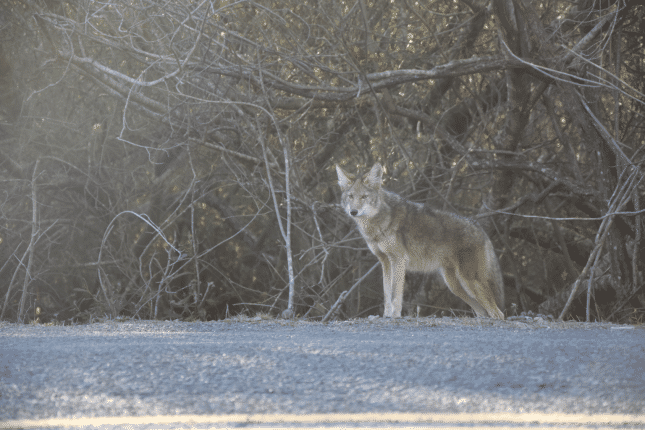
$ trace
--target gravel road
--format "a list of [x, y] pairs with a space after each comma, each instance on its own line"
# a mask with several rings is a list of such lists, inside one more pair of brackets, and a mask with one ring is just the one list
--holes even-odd
[[429, 412], [537, 412], [645, 414], [645, 327], [606, 324], [556, 323], [530, 319], [526, 322], [444, 318], [440, 319], [358, 320], [325, 324], [313, 322], [266, 320], [257, 317], [211, 322], [109, 322], [75, 326], [18, 325], [0, 322], [0, 420], [52, 418], [191, 414]]

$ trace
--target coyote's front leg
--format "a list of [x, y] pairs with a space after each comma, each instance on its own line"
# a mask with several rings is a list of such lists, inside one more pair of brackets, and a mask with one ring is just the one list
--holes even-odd
[[383, 277], [384, 305], [384, 309], [383, 318], [389, 318], [393, 316], [394, 309], [392, 303], [392, 273], [390, 261], [387, 255], [379, 252], [376, 255], [380, 262], [382, 267]]
[[404, 258], [394, 258], [390, 265], [391, 279], [391, 297], [392, 313], [390, 316], [394, 318], [400, 318], [402, 310], [402, 303], [406, 268], [407, 264], [407, 260]]

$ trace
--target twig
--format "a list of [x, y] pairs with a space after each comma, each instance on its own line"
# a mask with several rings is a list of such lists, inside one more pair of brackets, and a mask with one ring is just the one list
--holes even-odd
[[23, 289], [20, 301], [17, 319], [19, 322], [23, 322], [23, 316], [28, 287], [32, 278], [31, 272], [34, 258], [34, 250], [38, 237], [39, 228], [38, 223], [37, 183], [36, 182], [38, 175], [39, 165], [41, 160], [39, 157], [35, 164], [33, 172], [31, 185], [32, 191], [31, 197], [32, 201], [32, 229], [30, 241], [26, 252], [29, 256], [27, 263], [23, 285]]
[[[0, 314], [0, 320], [4, 319], [5, 311], [10, 300], [11, 295], [10, 294], [12, 290], [15, 283], [14, 282], [21, 268], [24, 264], [24, 260], [28, 254], [28, 248], [19, 261], [14, 271], [7, 290], [5, 297], [4, 303], [2, 308], [2, 312]], [[22, 243], [21, 241], [18, 245], [12, 254], [17, 260], [17, 256], [15, 254]], [[7, 262], [10, 260], [9, 258]]]
[[602, 232], [602, 234], [590, 256], [585, 267], [574, 283], [573, 287], [568, 299], [559, 316], [558, 320], [562, 321], [572, 302], [574, 298], [579, 285], [582, 279], [584, 278], [594, 262], [596, 261], [596, 256], [601, 250], [604, 244], [606, 238], [609, 231], [609, 225], [611, 225], [613, 218], [607, 218], [608, 222], [606, 223], [604, 221], [599, 232], [599, 234], [605, 224], [609, 224]]
[[[568, 310], [576, 294], [576, 292], [581, 281], [586, 275], [589, 270], [594, 266], [597, 261], [597, 256], [601, 251], [607, 237], [616, 214], [626, 205], [629, 200], [630, 191], [641, 181], [636, 179], [638, 175], [636, 171], [632, 171], [632, 173], [622, 186], [620, 190], [617, 189], [612, 197], [612, 201], [609, 206], [608, 215], [604, 216], [596, 237], [596, 245], [589, 257], [585, 267], [574, 283], [572, 290], [566, 303], [558, 319], [563, 320], [564, 316]], [[587, 293], [590, 294], [590, 288]]]
[[248, 155], [235, 151], [229, 149], [217, 144], [213, 143], [206, 142], [205, 139], [200, 140], [193, 138], [188, 137], [188, 140], [195, 143], [202, 145], [215, 150], [220, 151], [238, 158], [244, 160], [252, 162], [256, 164], [262, 164], [266, 163], [270, 167], [275, 168], [280, 167], [275, 163], [267, 161], [269, 160], [264, 160]]
[[336, 310], [359, 284], [380, 264], [377, 263], [371, 267], [361, 278], [357, 280], [354, 284], [349, 290], [342, 292], [335, 303], [324, 317], [321, 322], [326, 322], [329, 320]]

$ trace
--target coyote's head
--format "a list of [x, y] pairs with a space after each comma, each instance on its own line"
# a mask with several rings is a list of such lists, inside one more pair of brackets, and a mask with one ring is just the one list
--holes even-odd
[[342, 192], [341, 203], [347, 214], [354, 218], [370, 218], [376, 215], [379, 209], [383, 170], [380, 164], [376, 163], [368, 173], [356, 179], [355, 176], [347, 173], [337, 164], [336, 167], [338, 178], [338, 183]]

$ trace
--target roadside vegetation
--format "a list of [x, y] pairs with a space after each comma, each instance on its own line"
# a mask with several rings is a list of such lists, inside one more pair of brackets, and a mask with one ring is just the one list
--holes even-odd
[[[377, 262], [339, 206], [334, 163], [352, 170], [378, 162], [386, 167], [386, 187], [416, 201], [477, 218], [492, 239], [504, 272], [508, 316], [539, 313], [563, 320], [641, 323], [645, 318], [645, 7], [640, 1], [488, 0], [213, 1], [209, 0], [5, 0], [0, 6], [0, 321], [87, 322], [102, 318], [215, 320], [261, 314], [322, 320], [342, 296], [332, 318], [345, 320], [379, 314], [383, 299], [379, 269], [364, 276]], [[409, 275], [404, 315], [468, 315], [468, 307], [450, 294], [437, 278]]]

